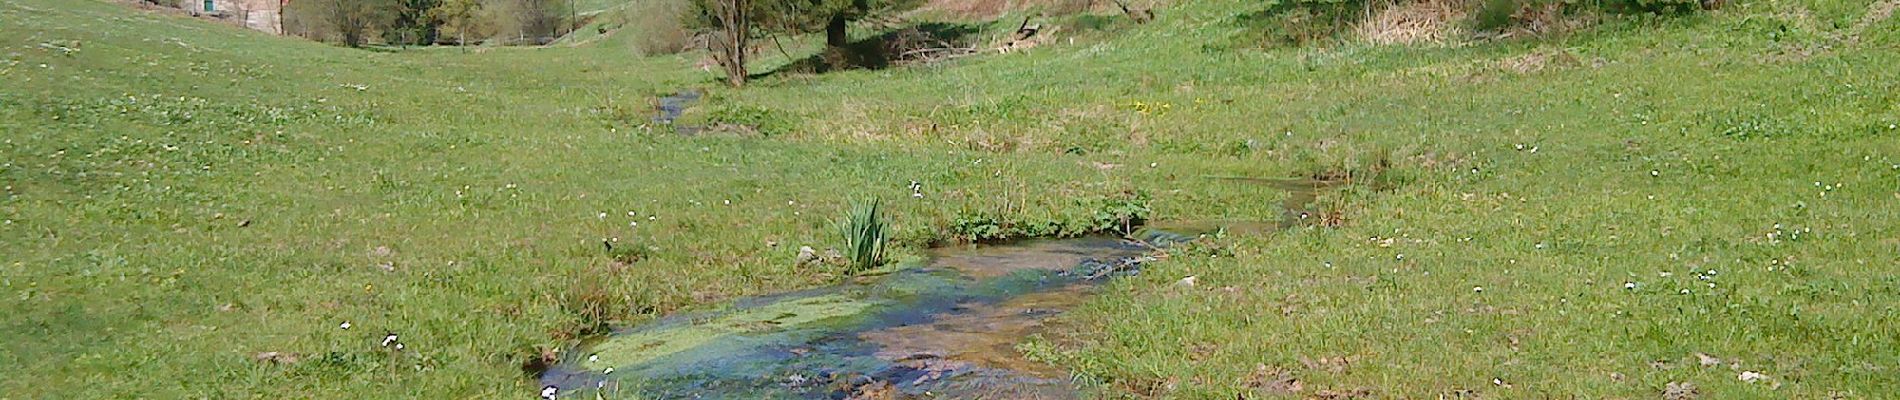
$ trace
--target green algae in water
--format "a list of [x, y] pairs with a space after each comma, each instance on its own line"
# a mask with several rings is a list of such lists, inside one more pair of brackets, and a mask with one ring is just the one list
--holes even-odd
[[591, 350], [590, 357], [581, 365], [588, 370], [604, 370], [609, 367], [633, 365], [694, 348], [739, 333], [759, 334], [782, 329], [794, 329], [826, 320], [860, 313], [875, 305], [871, 302], [836, 294], [786, 300], [756, 308], [736, 311], [706, 322], [633, 333], [603, 341]]
[[576, 358], [542, 375], [542, 383], [568, 393], [586, 393], [598, 388], [614, 398], [832, 398], [870, 391], [956, 398], [1074, 398], [1077, 393], [1065, 374], [1048, 373], [1054, 368], [1025, 368], [1032, 363], [1004, 343], [1014, 343], [1046, 318], [1079, 301], [1092, 277], [1109, 265], [1125, 266], [1150, 249], [1137, 243], [1114, 238], [1092, 237], [940, 251], [931, 262], [852, 283], [785, 294], [744, 299], [723, 310], [669, 317], [640, 328], [623, 331], [572, 353]]

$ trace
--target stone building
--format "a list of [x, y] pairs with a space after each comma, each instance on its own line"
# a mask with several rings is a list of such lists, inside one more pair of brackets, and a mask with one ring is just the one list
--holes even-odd
[[249, 28], [276, 34], [282, 34], [282, 10], [287, 0], [180, 0], [180, 6], [188, 11], [202, 15], [225, 19]]

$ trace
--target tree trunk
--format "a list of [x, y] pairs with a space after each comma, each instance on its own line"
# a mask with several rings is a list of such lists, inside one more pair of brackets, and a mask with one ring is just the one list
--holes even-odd
[[849, 43], [849, 39], [847, 29], [847, 21], [843, 15], [833, 15], [829, 21], [826, 28], [827, 46], [837, 48], [841, 48], [846, 47]]
[[714, 0], [718, 19], [723, 28], [718, 34], [715, 43], [719, 48], [715, 50], [715, 55], [726, 72], [728, 84], [736, 88], [743, 87], [747, 78], [746, 59], [748, 44], [750, 17], [748, 13], [750, 0]]

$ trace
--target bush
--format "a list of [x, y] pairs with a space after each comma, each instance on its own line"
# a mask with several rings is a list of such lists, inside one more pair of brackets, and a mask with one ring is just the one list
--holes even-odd
[[1544, 33], [1575, 27], [1580, 19], [1593, 14], [1640, 14], [1679, 15], [1691, 13], [1701, 8], [1703, 3], [1699, 0], [1482, 0], [1472, 14], [1471, 24], [1473, 29], [1482, 32], [1494, 32], [1515, 29]]
[[631, 46], [636, 53], [642, 55], [658, 55], [678, 53], [687, 49], [692, 39], [692, 33], [683, 23], [689, 4], [679, 0], [643, 0], [627, 8], [622, 14], [627, 19], [623, 29], [630, 29], [635, 38]]
[[1370, 4], [1370, 0], [1286, 0], [1254, 13], [1240, 15], [1237, 19], [1240, 24], [1247, 27], [1264, 45], [1302, 45], [1336, 37], [1339, 33], [1348, 31], [1362, 17]]
[[1484, 0], [1479, 3], [1479, 8], [1472, 13], [1472, 21], [1473, 29], [1479, 31], [1498, 31], [1513, 26], [1513, 18], [1525, 0]]

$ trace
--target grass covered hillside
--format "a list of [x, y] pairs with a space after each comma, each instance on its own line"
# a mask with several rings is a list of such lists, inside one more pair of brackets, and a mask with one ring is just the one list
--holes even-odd
[[[842, 248], [833, 224], [857, 201], [882, 198], [897, 258], [917, 257], [931, 243], [1110, 231], [1131, 217], [1159, 221], [1276, 220], [1282, 194], [1265, 185], [1214, 177], [1353, 176], [1353, 183], [1321, 194], [1322, 222], [1281, 232], [1226, 234], [1180, 250], [1119, 282], [1019, 350], [1070, 371], [1093, 394], [1107, 398], [1661, 398], [1888, 398], [1900, 388], [1900, 25], [1893, 0], [1744, 0], [1687, 16], [1607, 15], [1563, 33], [1378, 46], [1352, 35], [1288, 45], [1259, 20], [1277, 5], [1234, 0], [1171, 3], [1141, 26], [1107, 12], [1047, 17], [1057, 38], [1032, 49], [922, 65], [816, 74], [774, 72], [818, 51], [808, 37], [762, 53], [753, 70], [766, 74], [743, 90], [722, 89], [694, 54], [639, 56], [615, 36], [573, 46], [372, 52], [276, 37], [99, 0], [0, 0], [0, 332], [0, 398], [533, 398], [538, 389], [522, 367], [603, 327], [638, 323], [675, 311], [717, 307], [733, 297], [786, 291], [840, 281], [847, 267], [797, 262], [799, 247]], [[910, 22], [963, 32], [971, 43], [993, 43], [1030, 10], [987, 20], [919, 12]], [[651, 123], [656, 97], [688, 88], [707, 92], [680, 123], [724, 128], [691, 137]], [[395, 332], [409, 348], [395, 353], [377, 345]]]

